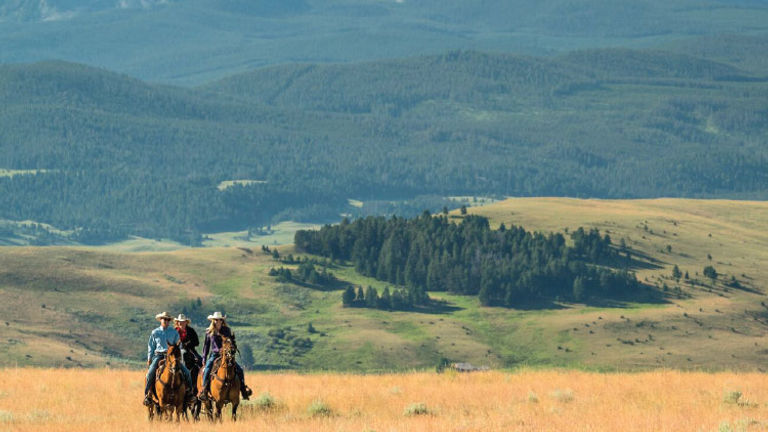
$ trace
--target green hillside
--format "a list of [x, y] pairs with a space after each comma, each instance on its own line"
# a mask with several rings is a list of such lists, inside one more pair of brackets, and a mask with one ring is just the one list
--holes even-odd
[[[765, 99], [768, 80], [723, 63], [667, 52], [614, 49], [574, 52], [554, 59], [462, 51], [442, 55], [348, 65], [299, 65], [264, 68], [195, 89], [153, 85], [106, 71], [63, 62], [0, 66], [0, 169], [28, 174], [0, 177], [0, 218], [16, 221], [30, 220], [72, 233], [64, 242], [99, 243], [124, 239], [129, 235], [173, 239], [185, 244], [202, 244], [204, 233], [253, 229], [286, 220], [306, 222], [337, 221], [340, 214], [369, 214], [374, 210], [352, 206], [350, 202], [412, 201], [387, 211], [437, 211], [451, 203], [437, 197], [456, 196], [533, 195], [620, 198], [664, 196], [766, 198]], [[42, 234], [40, 243], [57, 242], [56, 235]]]
[[768, 68], [768, 35], [752, 35], [732, 33], [723, 35], [711, 35], [673, 41], [663, 44], [664, 49], [672, 50], [694, 56], [728, 63], [740, 68], [762, 75]]
[[[594, 226], [611, 235], [617, 248], [622, 241], [640, 263], [636, 269], [638, 278], [665, 293], [664, 303], [618, 302], [609, 307], [560, 301], [542, 310], [482, 306], [477, 297], [430, 291], [429, 296], [444, 303], [405, 313], [342, 307], [341, 296], [344, 283], [382, 288], [393, 285], [359, 275], [350, 266], [334, 264], [329, 269], [340, 282], [323, 290], [313, 285], [284, 282], [268, 275], [270, 267], [295, 265], [275, 262], [271, 253], [243, 248], [192, 249], [158, 253], [123, 253], [100, 249], [68, 248], [0, 248], [1, 338], [6, 342], [0, 349], [1, 365], [73, 366], [142, 365], [148, 330], [156, 324], [151, 317], [162, 310], [190, 315], [198, 329], [212, 310], [221, 310], [230, 316], [242, 349], [253, 354], [240, 359], [250, 367], [370, 371], [433, 368], [441, 358], [499, 367], [534, 366], [560, 366], [607, 370], [629, 370], [654, 368], [758, 370], [763, 367], [767, 350], [764, 339], [768, 323], [765, 299], [766, 226], [768, 207], [763, 202], [688, 200], [581, 200], [554, 198], [520, 198], [469, 209], [469, 213], [489, 216], [494, 227], [502, 222], [544, 232]], [[706, 265], [715, 267], [719, 277], [712, 279], [701, 273]], [[675, 264], [689, 276], [678, 281], [671, 274]], [[279, 248], [282, 258], [295, 253], [291, 248]]]

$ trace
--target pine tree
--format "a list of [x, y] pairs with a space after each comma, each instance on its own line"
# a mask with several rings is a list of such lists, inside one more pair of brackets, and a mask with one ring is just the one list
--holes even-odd
[[378, 306], [379, 309], [384, 309], [388, 310], [392, 309], [392, 300], [390, 291], [389, 287], [385, 287], [379, 299]]
[[707, 277], [713, 280], [713, 281], [717, 279], [718, 275], [718, 274], [714, 267], [710, 265], [711, 266], [706, 266], [703, 270], [703, 275]]
[[580, 301], [584, 299], [586, 291], [586, 285], [583, 278], [581, 276], [577, 276], [574, 280], [573, 285], [573, 292], [572, 294], [575, 301]]
[[371, 308], [376, 308], [378, 304], [379, 300], [378, 294], [376, 289], [371, 286], [368, 286], [365, 293], [365, 303], [366, 307]]
[[344, 291], [342, 297], [342, 302], [344, 307], [350, 307], [354, 305], [355, 301], [355, 292], [353, 287], [351, 286], [347, 286], [347, 287]]
[[480, 290], [478, 294], [479, 302], [480, 300], [481, 305], [485, 306], [489, 306], [491, 303], [491, 299], [489, 290], [487, 286], [483, 286]]
[[682, 273], [678, 266], [679, 265], [674, 265], [672, 273], [672, 277], [678, 281], [679, 281], [682, 276]]

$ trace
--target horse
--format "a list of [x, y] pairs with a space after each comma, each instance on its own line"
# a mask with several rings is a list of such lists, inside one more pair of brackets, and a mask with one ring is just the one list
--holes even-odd
[[[222, 346], [220, 350], [220, 357], [216, 362], [211, 372], [210, 391], [210, 396], [205, 403], [206, 407], [206, 414], [209, 420], [214, 420], [214, 416], [212, 407], [212, 403], [215, 402], [216, 408], [215, 419], [220, 421], [222, 408], [228, 403], [232, 403], [232, 420], [237, 421], [237, 410], [240, 400], [240, 381], [236, 375], [235, 362], [235, 356], [237, 349], [233, 341], [229, 338], [222, 336]], [[198, 378], [198, 387], [202, 388], [202, 373]]]
[[176, 413], [176, 421], [180, 422], [180, 417], [185, 411], [185, 402], [186, 382], [180, 368], [181, 362], [180, 343], [168, 345], [168, 349], [165, 359], [165, 363], [159, 366], [154, 385], [155, 393], [153, 396], [153, 403], [148, 407], [149, 413], [149, 420], [153, 420], [156, 408], [159, 416], [166, 414], [168, 420], [171, 420], [174, 412]]

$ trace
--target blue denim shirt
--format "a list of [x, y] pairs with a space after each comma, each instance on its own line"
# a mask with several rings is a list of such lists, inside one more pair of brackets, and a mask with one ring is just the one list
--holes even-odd
[[178, 333], [174, 327], [168, 326], [164, 331], [162, 325], [151, 332], [148, 343], [148, 360], [151, 360], [156, 353], [166, 353], [169, 344], [174, 344], [178, 342], [180, 338]]

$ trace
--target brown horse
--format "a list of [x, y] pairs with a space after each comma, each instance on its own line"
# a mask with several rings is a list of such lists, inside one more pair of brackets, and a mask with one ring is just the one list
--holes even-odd
[[152, 420], [154, 416], [154, 412], [156, 407], [159, 416], [166, 414], [168, 420], [172, 420], [174, 409], [176, 414], [176, 422], [180, 421], [180, 417], [185, 411], [184, 403], [185, 403], [186, 382], [180, 368], [181, 363], [180, 354], [181, 352], [179, 343], [175, 344], [169, 345], [165, 360], [165, 365], [158, 367], [157, 377], [154, 384], [155, 394], [153, 397], [154, 404], [149, 405], [149, 419]]
[[[221, 412], [223, 407], [228, 403], [232, 403], [232, 420], [237, 421], [237, 411], [240, 400], [240, 381], [236, 375], [235, 362], [236, 346], [230, 338], [222, 337], [222, 346], [220, 350], [220, 356], [214, 365], [211, 375], [209, 399], [205, 402], [207, 415], [209, 420], [213, 420], [214, 416], [211, 403], [215, 402], [216, 407], [215, 420], [221, 420]], [[198, 378], [198, 387], [202, 388], [202, 373]]]

